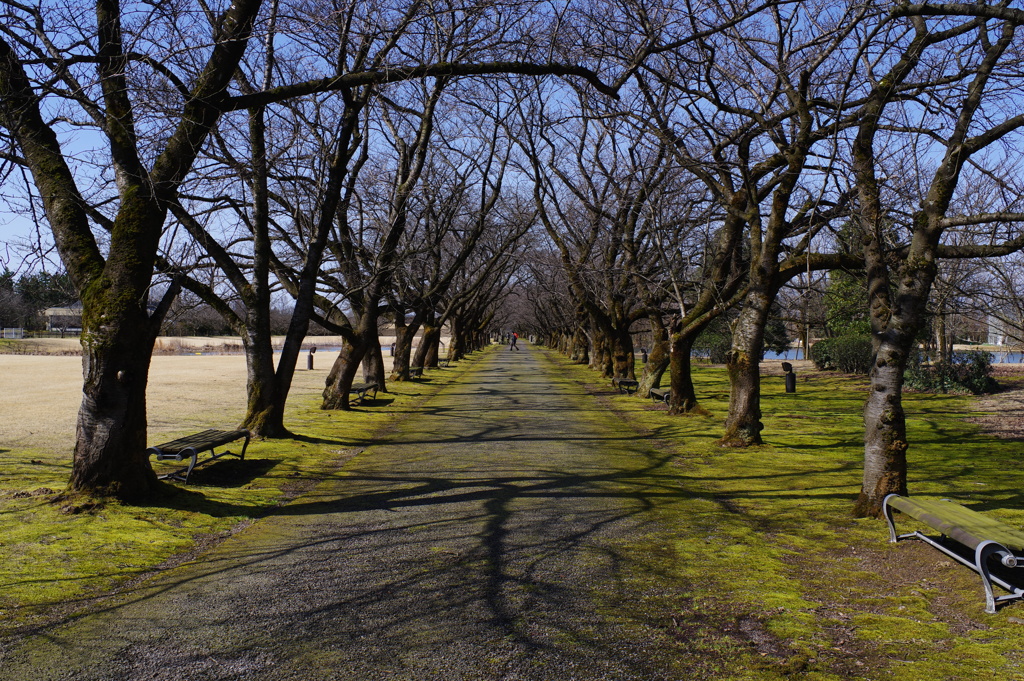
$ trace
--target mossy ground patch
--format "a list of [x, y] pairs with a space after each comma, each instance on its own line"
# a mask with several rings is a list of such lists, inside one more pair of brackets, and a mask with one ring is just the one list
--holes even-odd
[[[850, 512], [860, 484], [862, 379], [802, 371], [797, 394], [784, 394], [781, 376], [764, 378], [765, 447], [727, 450], [717, 446], [727, 404], [728, 384], [722, 368], [699, 366], [694, 377], [708, 416], [669, 417], [663, 405], [619, 394], [592, 372], [549, 354], [553, 382], [582, 393], [577, 418], [584, 423], [622, 422], [643, 443], [608, 457], [613, 468], [625, 457], [649, 456], [650, 466], [631, 467], [630, 484], [642, 482], [644, 499], [650, 500], [651, 531], [623, 541], [630, 568], [622, 577], [625, 593], [642, 595], [623, 603], [612, 593], [594, 593], [595, 600], [622, 617], [660, 629], [673, 654], [692, 663], [693, 678], [773, 679], [782, 678], [974, 678], [980, 669], [1013, 677], [1020, 674], [1024, 616], [1018, 603], [993, 616], [984, 615], [979, 579], [972, 573], [920, 544], [889, 545], [882, 522], [852, 519]], [[457, 367], [432, 374], [430, 382], [399, 384], [377, 404], [347, 414], [319, 411], [319, 381], [298, 387], [287, 422], [301, 438], [253, 444], [245, 462], [225, 461], [209, 466], [195, 484], [151, 507], [77, 505], [77, 513], [50, 502], [67, 480], [68, 461], [41, 448], [13, 447], [4, 455], [3, 537], [0, 546], [5, 621], [35, 622], [56, 604], [79, 609], [90, 598], [189, 553], [203, 537], [220, 537], [327, 478], [345, 473], [338, 465], [418, 408], [422, 399], [460, 374]], [[1020, 503], [1017, 444], [993, 438], [965, 419], [976, 405], [970, 398], [908, 394], [911, 490], [914, 494], [951, 497], [1017, 525], [1024, 524]], [[439, 543], [433, 559], [444, 566], [456, 560]], [[502, 415], [511, 422], [521, 417], [513, 408]], [[658, 590], [670, 581], [679, 588]]]
[[[723, 678], [931, 678], [968, 679], [983, 671], [1015, 677], [1024, 672], [1024, 609], [1017, 603], [987, 616], [979, 577], [926, 546], [911, 542], [890, 545], [883, 521], [853, 519], [851, 511], [860, 486], [863, 459], [862, 412], [866, 379], [827, 372], [801, 371], [796, 394], [785, 394], [782, 376], [763, 376], [764, 447], [730, 449], [717, 446], [728, 407], [728, 381], [724, 368], [698, 364], [693, 379], [707, 416], [668, 416], [665, 405], [618, 393], [607, 380], [550, 352], [548, 360], [594, 395], [608, 417], [619, 416], [673, 457], [672, 468], [687, 496], [652, 509], [671, 530], [671, 568], [695, 593], [666, 627], [687, 646], [704, 655], [703, 669]], [[951, 498], [1017, 526], [1024, 526], [1019, 443], [989, 436], [968, 419], [975, 415], [976, 398], [907, 393], [910, 494]], [[635, 552], [667, 548], [637, 545]]]

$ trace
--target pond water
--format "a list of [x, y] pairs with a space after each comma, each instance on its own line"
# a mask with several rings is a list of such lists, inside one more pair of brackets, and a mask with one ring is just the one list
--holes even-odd
[[803, 359], [803, 353], [802, 349], [798, 348], [796, 349], [792, 349], [782, 353], [768, 352], [764, 352], [764, 360], [790, 360], [794, 361]]
[[998, 352], [993, 352], [989, 353], [993, 356], [993, 363], [1024, 363], [1024, 354], [1017, 352], [1002, 351]]

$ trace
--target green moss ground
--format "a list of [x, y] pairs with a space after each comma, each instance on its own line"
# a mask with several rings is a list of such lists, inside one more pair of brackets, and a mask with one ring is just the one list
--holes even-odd
[[[709, 416], [669, 417], [663, 405], [619, 394], [593, 372], [545, 352], [560, 381], [582, 386], [594, 394], [593, 409], [579, 415], [584, 419], [621, 418], [673, 461], [651, 472], [652, 499], [663, 488], [665, 501], [652, 507], [666, 529], [624, 547], [641, 567], [622, 577], [642, 589], [656, 573], [686, 585], [687, 592], [672, 604], [677, 614], [662, 624], [683, 655], [695, 660], [694, 678], [765, 679], [973, 679], [983, 673], [1024, 679], [1024, 604], [1012, 604], [995, 615], [984, 614], [980, 580], [971, 572], [920, 543], [889, 544], [883, 522], [853, 519], [851, 511], [860, 483], [862, 456], [861, 413], [866, 381], [827, 373], [801, 374], [796, 395], [785, 394], [782, 377], [763, 377], [764, 447], [728, 450], [717, 446], [728, 403], [727, 377], [721, 368], [697, 367], [694, 381]], [[195, 484], [151, 506], [75, 506], [52, 500], [67, 481], [71, 463], [35, 449], [5, 452], [0, 488], [0, 633], [83, 607], [89, 599], [179, 560], [334, 475], [344, 462], [463, 371], [464, 365], [430, 373], [428, 382], [396, 384], [371, 407], [348, 413], [320, 411], [314, 395], [293, 401], [287, 423], [301, 438], [252, 443], [244, 465], [227, 458], [202, 471]], [[1019, 443], [987, 437], [963, 419], [972, 409], [971, 397], [908, 394], [911, 494], [952, 498], [1016, 526], [1024, 526], [1024, 469]], [[648, 605], [630, 603], [635, 618], [644, 619]]]
[[[677, 638], [704, 648], [716, 663], [707, 671], [719, 678], [752, 679], [798, 678], [973, 679], [983, 672], [1024, 679], [1024, 604], [1012, 604], [995, 615], [986, 615], [979, 577], [920, 542], [889, 543], [884, 521], [851, 517], [862, 474], [862, 409], [867, 379], [818, 372], [801, 375], [796, 394], [785, 394], [783, 377], [763, 377], [764, 447], [731, 450], [717, 445], [728, 408], [728, 380], [723, 368], [698, 366], [693, 380], [708, 416], [669, 417], [664, 406], [616, 392], [593, 372], [550, 353], [549, 358], [643, 435], [657, 440], [660, 450], [672, 453], [685, 501], [660, 505], [656, 510], [674, 531], [672, 547], [635, 547], [637, 551], [672, 551], [671, 568], [682, 582], [693, 585], [693, 598], [672, 622]], [[988, 437], [963, 419], [972, 412], [971, 397], [907, 394], [910, 492], [914, 495], [951, 498], [1016, 526], [1024, 526], [1024, 462], [1019, 443]]]
[[[0, 636], [83, 608], [91, 600], [162, 567], [176, 564], [334, 474], [341, 464], [418, 407], [422, 401], [461, 375], [469, 363], [428, 372], [425, 381], [389, 383], [390, 393], [380, 393], [375, 401], [349, 412], [321, 411], [315, 393], [291, 399], [286, 424], [296, 435], [295, 439], [253, 440], [243, 462], [229, 456], [194, 471], [190, 485], [167, 484], [167, 495], [149, 505], [128, 506], [108, 501], [96, 505], [89, 499], [61, 499], [72, 467], [69, 457], [35, 449], [2, 449], [4, 464], [0, 472]], [[196, 429], [192, 424], [182, 423], [183, 431], [169, 437], [183, 436]], [[240, 442], [228, 447], [237, 453]]]

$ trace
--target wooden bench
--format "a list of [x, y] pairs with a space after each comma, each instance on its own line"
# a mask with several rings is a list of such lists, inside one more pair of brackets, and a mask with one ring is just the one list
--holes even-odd
[[[208, 463], [229, 454], [244, 460], [245, 452], [250, 440], [250, 432], [245, 429], [230, 431], [210, 429], [159, 445], [147, 448], [147, 455], [155, 456], [158, 461], [171, 460], [180, 461], [188, 459], [189, 463], [177, 471], [157, 476], [161, 479], [175, 479], [187, 484], [191, 472], [199, 465]], [[215, 448], [243, 438], [245, 440], [241, 452], [236, 455], [229, 451], [215, 452]], [[210, 458], [199, 463], [198, 455], [206, 450], [210, 453]]]
[[667, 404], [669, 403], [671, 396], [671, 389], [652, 388], [649, 392], [649, 395], [653, 401], [661, 401]]
[[[994, 559], [1007, 568], [1024, 567], [1024, 532], [948, 500], [934, 500], [914, 499], [890, 493], [883, 501], [883, 512], [888, 524], [891, 542], [912, 538], [924, 541], [952, 558], [976, 571], [981, 577], [986, 596], [986, 612], [995, 614], [997, 603], [1024, 598], [1024, 589], [1012, 585], [991, 571], [990, 559]], [[939, 538], [927, 536], [918, 531], [897, 535], [892, 512], [894, 508], [927, 525], [941, 534]], [[994, 596], [992, 588], [993, 582], [1008, 591], [1008, 595]]]
[[639, 385], [638, 381], [633, 379], [618, 377], [614, 377], [612, 380], [613, 384], [617, 387], [620, 393], [631, 394], [636, 391]]
[[375, 399], [379, 385], [375, 382], [370, 382], [364, 383], [353, 384], [350, 389], [350, 393], [355, 394], [360, 405], [363, 404], [367, 398], [367, 394], [372, 391], [373, 395], [370, 399]]
[[422, 365], [417, 367], [410, 367], [409, 372], [410, 378], [421, 378], [423, 374], [423, 369]]

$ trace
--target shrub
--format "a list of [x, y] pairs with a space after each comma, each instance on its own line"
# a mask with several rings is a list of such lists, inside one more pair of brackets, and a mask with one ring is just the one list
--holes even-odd
[[818, 341], [811, 348], [811, 357], [817, 368], [824, 370], [836, 370], [846, 373], [855, 373], [868, 374], [873, 360], [873, 350], [870, 335], [855, 335], [851, 334]]
[[726, 362], [727, 355], [731, 348], [732, 340], [731, 335], [727, 332], [722, 332], [711, 330], [706, 330], [697, 337], [692, 349], [692, 354], [696, 357], [708, 359], [713, 364], [722, 364]]
[[920, 360], [919, 356], [911, 359], [904, 376], [905, 387], [928, 392], [970, 394], [993, 393], [999, 386], [991, 374], [992, 354], [981, 351], [953, 352], [949, 361], [942, 361], [929, 365]]

